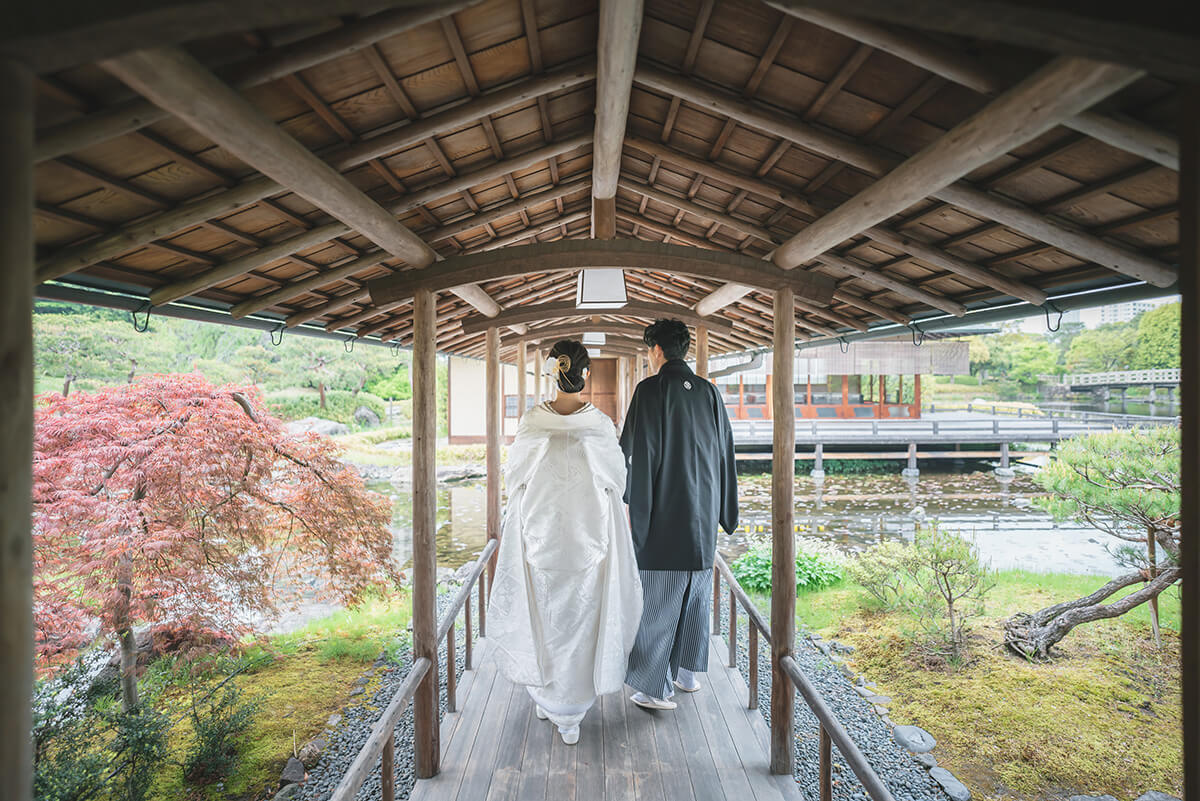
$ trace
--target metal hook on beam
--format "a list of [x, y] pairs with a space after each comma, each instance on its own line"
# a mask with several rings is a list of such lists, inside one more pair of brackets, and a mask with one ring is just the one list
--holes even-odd
[[926, 339], [926, 332], [918, 327], [915, 323], [910, 323], [908, 326], [912, 333], [912, 339], [914, 347], [920, 347]]
[[843, 337], [839, 336], [838, 338], [839, 348], [843, 354], [848, 353], [849, 345], [848, 341]]
[[399, 360], [401, 352], [401, 347], [400, 342], [397, 340], [392, 342], [390, 348], [395, 357]]
[[[150, 301], [146, 300], [138, 309], [130, 311], [133, 328], [138, 333], [143, 333], [147, 331], [149, 326], [152, 306]], [[143, 323], [139, 323], [138, 318], [138, 314], [145, 314]]]
[[343, 346], [346, 353], [352, 353], [354, 349], [356, 339], [355, 335], [348, 335], [346, 339], [343, 342]]
[[271, 343], [273, 346], [277, 347], [281, 344], [286, 324], [282, 322], [270, 331]]
[[[1049, 332], [1054, 333], [1060, 330], [1064, 312], [1051, 301], [1047, 300], [1043, 307], [1046, 318], [1046, 325]], [[1050, 313], [1053, 309], [1058, 315], [1056, 324], [1052, 327], [1050, 323]]]

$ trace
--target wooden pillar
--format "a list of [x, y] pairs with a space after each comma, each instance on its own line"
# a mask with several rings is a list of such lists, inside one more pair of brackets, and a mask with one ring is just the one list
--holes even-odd
[[1179, 228], [1180, 232], [1181, 358], [1180, 407], [1182, 446], [1181, 473], [1181, 524], [1189, 536], [1182, 541], [1182, 699], [1184, 742], [1184, 797], [1200, 799], [1200, 631], [1200, 467], [1200, 86], [1186, 86], [1179, 107], [1182, 114]]
[[[499, 357], [500, 341], [498, 328], [492, 326], [487, 329], [486, 340], [486, 365], [485, 369], [486, 399], [485, 411], [486, 417], [486, 445], [487, 539], [499, 539], [501, 516], [501, 481], [500, 450], [502, 433], [501, 400], [501, 369]], [[487, 565], [489, 598], [495, 571], [496, 557], [495, 552]]]
[[518, 399], [517, 418], [522, 418], [526, 408], [527, 386], [527, 363], [528, 357], [527, 350], [527, 346], [525, 342], [519, 342], [517, 349], [517, 395]]
[[426, 657], [434, 667], [422, 681], [414, 698], [415, 754], [416, 775], [421, 779], [438, 775], [440, 760], [437, 665], [439, 644], [436, 637], [436, 520], [437, 502], [436, 469], [437, 406], [435, 346], [436, 342], [435, 297], [431, 290], [419, 289], [414, 292], [412, 375], [413, 403], [413, 477], [413, 548], [412, 621], [414, 658]]
[[0, 225], [0, 798], [24, 801], [32, 798], [31, 706], [33, 653], [32, 606], [32, 552], [31, 531], [33, 399], [32, 322], [34, 259], [33, 230], [33, 134], [34, 122], [32, 73], [23, 65], [0, 59]]
[[707, 380], [709, 371], [709, 353], [708, 330], [706, 326], [696, 326], [696, 375]]
[[794, 645], [796, 592], [795, 585], [794, 494], [795, 464], [795, 409], [792, 395], [795, 341], [794, 291], [789, 287], [774, 292], [773, 391], [772, 546], [771, 645], [772, 659], [771, 740], [770, 768], [773, 774], [791, 775], [793, 762], [793, 720], [795, 691], [791, 681], [780, 667], [780, 658], [791, 654]]
[[912, 416], [919, 418], [921, 414], [921, 376], [919, 373], [914, 375], [914, 401], [913, 399], [914, 412]]

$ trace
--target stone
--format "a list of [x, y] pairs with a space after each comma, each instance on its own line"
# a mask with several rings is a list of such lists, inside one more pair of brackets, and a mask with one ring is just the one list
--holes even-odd
[[942, 788], [953, 801], [969, 801], [971, 794], [967, 787], [945, 768], [937, 767], [930, 770], [929, 774]]
[[874, 705], [874, 710], [877, 715], [882, 718], [888, 716], [888, 711], [887, 707], [880, 705]]
[[853, 688], [859, 695], [865, 698], [868, 698], [875, 695], [874, 691], [864, 685], [857, 685]]
[[920, 727], [909, 725], [895, 727], [894, 738], [897, 743], [914, 753], [926, 753], [932, 750], [936, 745], [936, 741], [931, 734]]
[[318, 737], [305, 743], [298, 751], [297, 756], [305, 767], [310, 769], [315, 766], [321, 754], [327, 746], [326, 739]]
[[304, 433], [313, 432], [325, 435], [337, 435], [349, 433], [349, 428], [342, 423], [317, 417], [307, 417], [286, 424], [285, 428], [290, 433]]
[[381, 422], [380, 418], [376, 412], [366, 406], [358, 406], [353, 413], [353, 418], [356, 423], [365, 427], [372, 428], [378, 427]]
[[296, 783], [291, 783], [286, 785], [273, 796], [273, 801], [291, 801], [297, 797], [302, 784]]
[[349, 694], [351, 697], [360, 695], [365, 692], [365, 686], [355, 686]]
[[326, 723], [326, 727], [331, 729], [336, 727], [342, 721], [342, 714], [335, 712], [330, 715]]
[[874, 695], [867, 698], [872, 703], [878, 705], [882, 705], [886, 706], [892, 704], [892, 698], [885, 695]]
[[299, 759], [295, 757], [290, 757], [287, 762], [281, 774], [280, 785], [286, 785], [292, 783], [304, 783], [306, 776], [306, 771], [303, 762]]
[[367, 676], [363, 676], [356, 679], [353, 686], [359, 687], [363, 687], [369, 683], [372, 677]]
[[1164, 792], [1151, 790], [1138, 797], [1135, 801], [1179, 801], [1181, 800]]
[[839, 663], [838, 667], [841, 673], [848, 679], [853, 679], [855, 673], [847, 664], [843, 663]]
[[1115, 797], [1106, 794], [1097, 796], [1079, 795], [1071, 796], [1068, 801], [1119, 801]]
[[858, 687], [865, 687], [865, 678], [862, 676], [858, 676], [855, 680], [855, 685]]
[[913, 754], [915, 760], [920, 764], [927, 769], [932, 769], [938, 766], [937, 760], [932, 754], [926, 753]]

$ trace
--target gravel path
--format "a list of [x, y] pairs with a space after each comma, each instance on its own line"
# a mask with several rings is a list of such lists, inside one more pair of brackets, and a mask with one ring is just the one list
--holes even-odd
[[[375, 723], [407, 675], [411, 664], [411, 653], [405, 648], [399, 662], [376, 661], [375, 677], [367, 687], [367, 691], [353, 699], [328, 739], [329, 744], [309, 773], [309, 778], [293, 797], [297, 801], [326, 801], [365, 743]], [[408, 798], [415, 781], [413, 761], [413, 721], [411, 707], [401, 719], [395, 730], [395, 796], [398, 801]], [[381, 773], [378, 761], [356, 797], [360, 801], [376, 801], [381, 798]], [[440, 702], [440, 716], [446, 713], [446, 650], [444, 639], [439, 650]], [[456, 675], [461, 678], [464, 667], [464, 631], [460, 612], [456, 629]], [[438, 597], [438, 618], [449, 603], [456, 587]], [[477, 633], [477, 604], [472, 603], [472, 621]]]
[[[795, 658], [874, 769], [898, 801], [947, 801], [947, 795], [908, 751], [893, 740], [890, 726], [876, 714], [872, 705], [856, 692], [853, 682], [842, 674], [838, 666], [814, 647], [808, 639], [798, 635]], [[812, 801], [819, 798], [819, 725], [816, 717], [797, 692], [794, 730], [795, 778], [806, 798]], [[835, 745], [833, 752], [833, 798], [839, 801], [859, 801], [869, 798], [857, 777], [841, 757]], [[759, 636], [759, 711], [770, 722], [771, 671], [769, 641]], [[738, 614], [738, 667], [744, 677], [748, 675], [748, 617]], [[728, 634], [728, 594], [722, 593], [721, 633]], [[723, 661], [728, 657], [723, 653], [718, 657]]]
[[[893, 740], [890, 726], [875, 713], [873, 706], [855, 691], [853, 683], [805, 637], [798, 637], [795, 658], [898, 801], [946, 801], [946, 794], [907, 750]], [[364, 693], [356, 697], [345, 710], [317, 764], [309, 772], [309, 778], [293, 797], [299, 801], [325, 801], [366, 741], [375, 722], [408, 673], [412, 657], [406, 649], [399, 662], [376, 661], [374, 677]], [[797, 694], [795, 725], [795, 777], [807, 799], [818, 799], [818, 721]], [[396, 728], [396, 799], [407, 799], [414, 783], [412, 710], [405, 714]], [[861, 801], [868, 798], [858, 779], [841, 758], [835, 746], [833, 798], [839, 801]], [[769, 723], [771, 682], [769, 642], [759, 637], [759, 709]], [[738, 616], [738, 665], [744, 677], [748, 675], [748, 618]], [[378, 764], [357, 796], [360, 801], [376, 801], [382, 796]], [[456, 670], [460, 678], [464, 668], [462, 619], [460, 615], [457, 631]], [[728, 596], [722, 598], [721, 633], [727, 633]], [[439, 651], [441, 676], [445, 676], [446, 651], [444, 641]], [[439, 596], [439, 614], [450, 600], [451, 592]], [[445, 713], [445, 680], [441, 682], [441, 713]], [[473, 622], [478, 611], [472, 605]]]

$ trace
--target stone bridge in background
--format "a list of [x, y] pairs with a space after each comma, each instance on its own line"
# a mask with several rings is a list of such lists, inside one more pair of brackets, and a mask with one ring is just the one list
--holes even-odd
[[1111, 399], [1114, 389], [1118, 392], [1123, 402], [1126, 389], [1133, 386], [1150, 386], [1150, 393], [1148, 399], [1150, 403], [1158, 402], [1158, 389], [1165, 390], [1167, 403], [1175, 403], [1175, 392], [1180, 382], [1180, 368], [1118, 371], [1095, 373], [1052, 375], [1043, 375], [1038, 378], [1045, 383], [1062, 385], [1074, 392], [1090, 391], [1106, 401]]

